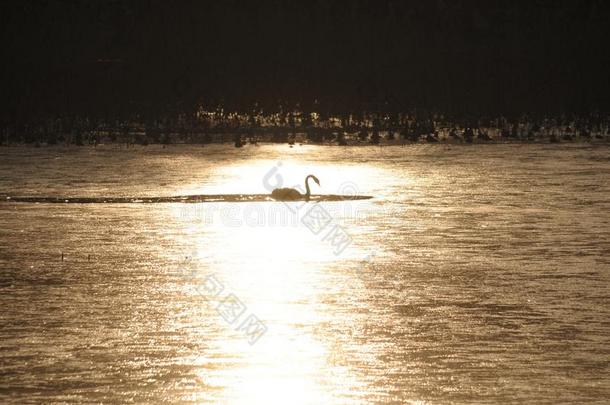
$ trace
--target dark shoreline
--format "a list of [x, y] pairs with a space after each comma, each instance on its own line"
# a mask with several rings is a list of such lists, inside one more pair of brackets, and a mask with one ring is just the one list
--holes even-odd
[[585, 115], [567, 115], [544, 117], [534, 117], [527, 115], [509, 118], [503, 116], [487, 117], [454, 117], [433, 113], [365, 112], [339, 115], [299, 110], [285, 112], [265, 112], [258, 110], [247, 113], [199, 110], [194, 114], [163, 115], [155, 119], [129, 118], [104, 120], [85, 117], [55, 118], [41, 118], [33, 121], [0, 123], [0, 145], [31, 144], [35, 146], [60, 144], [91, 145], [114, 143], [127, 145], [232, 143], [237, 147], [266, 142], [280, 144], [295, 144], [299, 143], [351, 145], [355, 144], [432, 143], [442, 142], [451, 143], [537, 142], [552, 143], [581, 141], [586, 142], [602, 142], [610, 140], [610, 117], [601, 113]]

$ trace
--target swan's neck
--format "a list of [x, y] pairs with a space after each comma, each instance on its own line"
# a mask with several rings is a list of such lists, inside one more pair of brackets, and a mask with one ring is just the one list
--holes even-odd
[[307, 201], [309, 200], [311, 193], [310, 191], [309, 180], [311, 177], [312, 176], [307, 176], [305, 180], [305, 184], [306, 192], [305, 197]]

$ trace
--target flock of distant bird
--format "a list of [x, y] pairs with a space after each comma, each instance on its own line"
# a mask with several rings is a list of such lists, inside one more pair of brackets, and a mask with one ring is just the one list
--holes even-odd
[[[569, 127], [565, 128], [556, 127], [550, 128], [533, 127], [528, 129], [512, 130], [505, 129], [468, 127], [464, 128], [451, 127], [440, 130], [433, 129], [429, 131], [414, 130], [394, 131], [362, 130], [358, 132], [332, 131], [327, 130], [322, 140], [313, 141], [308, 137], [307, 133], [303, 134], [304, 138], [298, 143], [316, 143], [345, 145], [370, 144], [439, 143], [469, 143], [508, 142], [545, 142], [549, 143], [572, 142], [610, 142], [610, 135], [607, 130], [598, 130], [594, 132], [587, 129], [578, 130]], [[254, 136], [244, 137], [236, 133], [234, 140], [236, 147], [241, 147], [248, 143], [256, 144], [261, 140], [261, 136]], [[285, 141], [292, 147], [296, 143], [297, 135], [293, 135]]]
[[595, 140], [599, 141], [610, 140], [607, 132], [598, 132], [592, 135], [591, 131], [577, 131], [569, 129], [560, 130], [556, 129], [546, 131], [538, 130], [530, 130], [524, 133], [519, 133], [504, 131], [495, 131], [497, 133], [490, 135], [494, 131], [482, 129], [465, 128], [464, 130], [460, 130], [453, 128], [441, 135], [438, 130], [428, 134], [407, 138], [413, 142], [423, 141], [431, 143], [447, 141], [468, 143], [481, 142], [523, 141], [542, 142], [547, 141], [551, 143], [578, 141], [590, 142]]

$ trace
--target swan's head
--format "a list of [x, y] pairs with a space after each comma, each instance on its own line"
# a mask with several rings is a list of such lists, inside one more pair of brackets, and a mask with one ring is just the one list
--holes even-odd
[[318, 186], [320, 186], [320, 182], [317, 177], [313, 175], [310, 175], [306, 177], [311, 177], [315, 182]]

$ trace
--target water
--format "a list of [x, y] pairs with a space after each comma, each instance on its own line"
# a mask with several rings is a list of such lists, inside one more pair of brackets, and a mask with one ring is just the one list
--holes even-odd
[[[119, 149], [115, 146], [64, 149], [0, 148], [0, 196], [128, 197], [228, 193], [267, 193], [265, 184], [282, 179], [285, 187], [300, 183], [306, 174], [317, 174], [322, 184], [313, 193], [374, 195], [374, 200], [300, 204], [273, 202], [209, 204], [45, 204], [0, 202], [0, 403], [307, 403], [408, 403], [605, 402], [610, 395], [608, 368], [610, 357], [610, 154], [607, 146], [567, 145], [509, 145], [374, 147], [259, 146], [240, 149], [224, 146]], [[226, 297], [237, 297], [246, 309], [232, 325], [221, 316]], [[268, 330], [250, 335], [238, 326], [253, 314]], [[337, 247], [327, 234], [335, 226], [352, 240]], [[314, 205], [331, 218], [327, 226], [312, 220]], [[221, 283], [225, 288], [214, 297], [210, 281]]]

